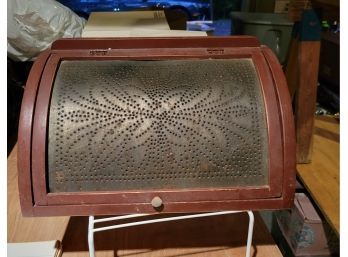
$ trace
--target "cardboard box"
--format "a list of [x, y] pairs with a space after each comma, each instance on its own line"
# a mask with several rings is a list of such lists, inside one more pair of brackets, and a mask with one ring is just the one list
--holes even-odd
[[289, 6], [290, 2], [290, 0], [278, 0], [276, 1], [275, 2], [274, 13], [288, 13]]
[[295, 206], [290, 210], [283, 210], [276, 213], [276, 219], [281, 231], [292, 251], [293, 255], [298, 257], [303, 256], [331, 256], [337, 254], [339, 251], [339, 240], [333, 231], [326, 222], [322, 220], [309, 199], [304, 193], [296, 193], [295, 198]]
[[[92, 12], [82, 32], [82, 37], [180, 37], [207, 36], [206, 32], [198, 31], [175, 30], [171, 30], [171, 28], [175, 29], [182, 28], [182, 20], [175, 18], [175, 15], [168, 11], [166, 13], [171, 23], [169, 26], [166, 16], [165, 11], [155, 10], [157, 11], [139, 11], [117, 12]], [[186, 21], [184, 20], [184, 25], [186, 28]]]

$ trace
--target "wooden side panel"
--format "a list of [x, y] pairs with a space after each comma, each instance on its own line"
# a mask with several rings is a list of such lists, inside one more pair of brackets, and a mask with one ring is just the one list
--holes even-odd
[[33, 122], [32, 141], [33, 139], [32, 150], [32, 183], [34, 190], [34, 198], [36, 204], [47, 204], [46, 195], [47, 182], [46, 175], [46, 139], [47, 135], [46, 134], [48, 123], [48, 112], [51, 93], [52, 85], [54, 81], [55, 73], [59, 63], [59, 57], [53, 54], [52, 53], [46, 63], [42, 76], [40, 83], [39, 89], [37, 95], [37, 100]]
[[316, 104], [317, 86], [317, 82], [319, 66], [320, 48], [320, 41], [302, 41], [299, 46], [299, 55], [298, 66], [299, 72], [298, 89], [295, 98], [296, 133], [297, 147], [297, 163], [309, 163], [312, 158], [313, 130], [314, 118]]
[[295, 190], [296, 178], [296, 151], [295, 132], [294, 119], [290, 95], [288, 91], [288, 88], [284, 74], [279, 64], [275, 55], [270, 49], [265, 47], [263, 48], [263, 52], [271, 70], [276, 87], [277, 94], [281, 118], [282, 124], [282, 140], [283, 146], [284, 166], [283, 193], [283, 197], [286, 204], [290, 207], [293, 203]]
[[32, 130], [34, 110], [35, 108], [38, 85], [40, 81], [42, 72], [45, 66], [47, 60], [50, 54], [50, 49], [41, 54], [35, 62], [32, 68], [27, 81], [22, 103], [20, 115], [18, 134], [18, 180], [21, 206], [23, 214], [30, 215], [32, 210], [33, 202], [32, 195], [31, 162]]

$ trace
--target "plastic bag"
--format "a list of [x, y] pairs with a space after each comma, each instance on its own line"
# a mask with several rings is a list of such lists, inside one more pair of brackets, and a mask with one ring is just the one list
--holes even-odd
[[15, 61], [23, 61], [32, 60], [51, 45], [57, 39], [65, 37], [80, 37], [86, 21], [77, 15], [68, 8], [56, 1], [52, 0], [8, 0], [8, 10], [7, 17], [8, 21], [7, 30], [7, 46], [8, 56]]

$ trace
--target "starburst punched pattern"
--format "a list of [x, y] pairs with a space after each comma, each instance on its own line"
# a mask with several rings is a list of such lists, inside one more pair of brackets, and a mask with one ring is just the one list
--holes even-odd
[[230, 60], [185, 60], [151, 61], [63, 61], [57, 74], [53, 90], [49, 118], [48, 145], [48, 176], [50, 192], [59, 192], [148, 189], [197, 188], [266, 185], [268, 181], [268, 156], [266, 124], [260, 86], [253, 63], [250, 59], [234, 59]]

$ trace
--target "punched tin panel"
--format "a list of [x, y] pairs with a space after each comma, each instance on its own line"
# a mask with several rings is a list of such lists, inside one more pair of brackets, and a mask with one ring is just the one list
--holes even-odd
[[260, 83], [251, 58], [236, 59], [181, 60], [141, 61], [74, 61], [70, 60], [62, 61], [58, 69], [53, 87], [49, 113], [47, 167], [49, 192], [64, 192], [169, 189], [226, 188], [242, 186], [258, 186], [269, 185], [267, 125]]

